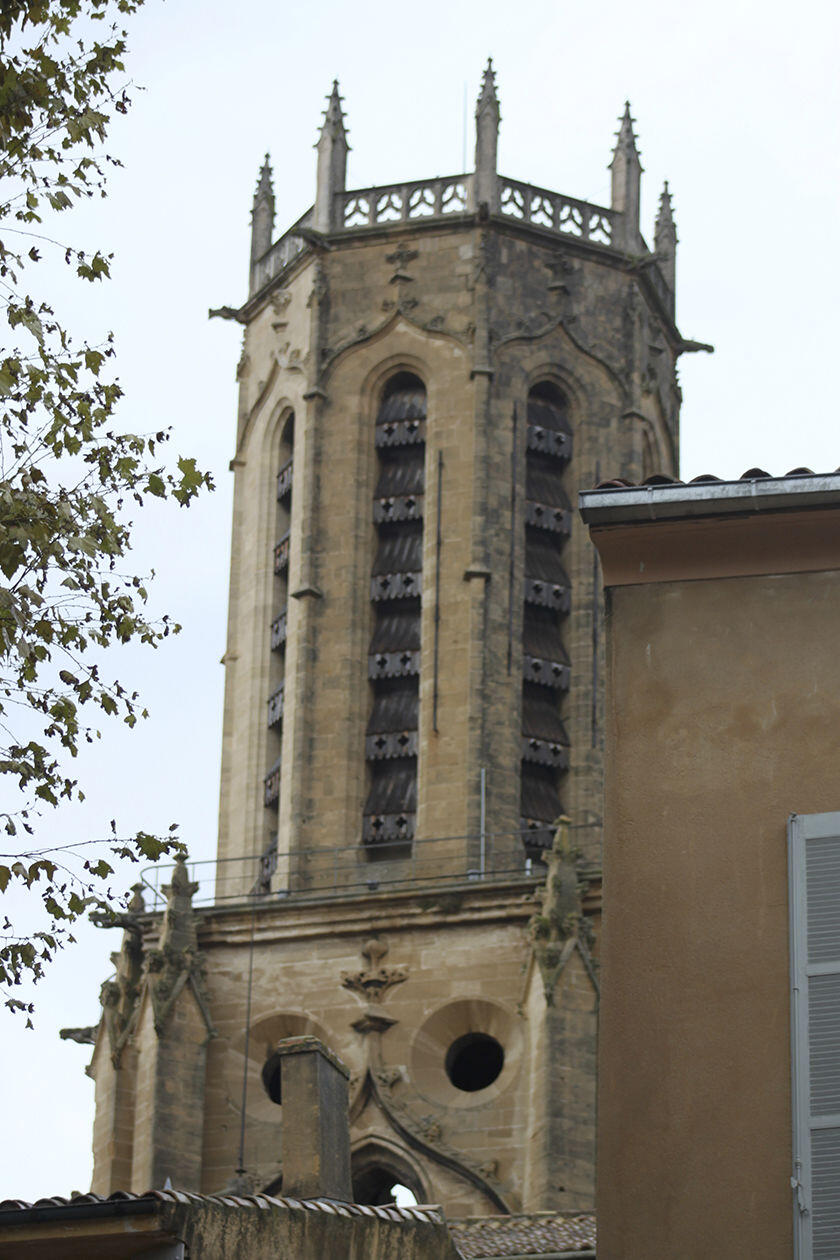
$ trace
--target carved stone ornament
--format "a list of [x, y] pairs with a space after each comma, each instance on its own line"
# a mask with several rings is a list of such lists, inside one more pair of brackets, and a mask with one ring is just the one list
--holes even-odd
[[[385, 967], [380, 965], [388, 950], [387, 944], [379, 939], [373, 938], [367, 941], [361, 952], [369, 964], [367, 968], [358, 972], [342, 972], [342, 986], [354, 992], [366, 1002], [380, 1004], [387, 990], [408, 979], [408, 970], [404, 967]], [[389, 1026], [396, 1021], [390, 1020]]]
[[372, 1006], [367, 1008], [362, 1015], [351, 1023], [351, 1027], [362, 1035], [366, 1035], [373, 1032], [382, 1034], [399, 1021], [384, 1014], [381, 1009]]
[[404, 314], [414, 309], [418, 306], [418, 301], [414, 297], [402, 296], [395, 301], [387, 298], [382, 301], [382, 310], [387, 312], [396, 310], [399, 313]]
[[180, 855], [176, 861], [171, 883], [163, 888], [167, 900], [160, 948], [148, 952], [145, 981], [148, 986], [154, 1014], [154, 1027], [159, 1036], [163, 1033], [176, 1000], [186, 985], [190, 986], [203, 1017], [209, 1037], [216, 1036], [209, 1013], [208, 998], [204, 977], [205, 961], [198, 948], [195, 917], [191, 900], [199, 885], [190, 881], [185, 861]]
[[[395, 273], [392, 277], [392, 282], [400, 277], [400, 273], [404, 272], [408, 264], [416, 259], [419, 255], [417, 250], [412, 250], [403, 244], [400, 244], [395, 250], [385, 256], [387, 262], [395, 267]], [[412, 278], [404, 276], [407, 280]]]
[[293, 372], [304, 372], [302, 354], [298, 348], [291, 348], [290, 343], [286, 342], [277, 349], [274, 356], [278, 367], [286, 371]]
[[364, 945], [361, 952], [368, 965], [366, 969], [356, 972], [342, 972], [342, 986], [353, 992], [367, 1004], [364, 1013], [350, 1025], [363, 1036], [372, 1033], [383, 1033], [399, 1021], [385, 1014], [381, 1007], [382, 1000], [387, 991], [408, 978], [408, 970], [404, 967], [386, 967], [380, 964], [388, 951], [388, 945], [381, 939], [371, 938]]
[[59, 1037], [63, 1040], [69, 1040], [81, 1044], [94, 1045], [96, 1041], [97, 1025], [75, 1028], [63, 1028], [59, 1030]]
[[374, 1074], [378, 1082], [391, 1090], [405, 1076], [402, 1068], [395, 1066], [390, 1067], [383, 1067], [375, 1070]]
[[271, 308], [275, 315], [280, 316], [285, 314], [292, 297], [290, 289], [281, 288], [276, 290], [271, 294], [270, 301]]
[[[122, 1052], [132, 1033], [139, 1001], [143, 959], [143, 946], [142, 933], [137, 916], [145, 911], [141, 885], [134, 885], [126, 913], [112, 913], [92, 918], [97, 926], [108, 928], [123, 927], [123, 937], [120, 949], [110, 955], [116, 975], [102, 984], [100, 991], [100, 1002], [102, 1006], [102, 1020], [104, 1024], [111, 1058], [115, 1067], [119, 1067]], [[80, 1040], [75, 1034], [86, 1030], [65, 1030], [69, 1039]]]
[[535, 957], [542, 977], [546, 1003], [553, 1006], [556, 983], [573, 952], [578, 949], [594, 983], [594, 970], [589, 951], [592, 941], [592, 929], [582, 910], [582, 894], [586, 885], [578, 880], [577, 863], [578, 853], [570, 845], [568, 832], [569, 820], [564, 817], [559, 820], [552, 847], [547, 856], [547, 872], [545, 886], [535, 895], [540, 908], [529, 923]]
[[328, 290], [326, 278], [323, 267], [318, 263], [314, 268], [313, 282], [309, 297], [307, 301], [307, 307], [309, 308], [320, 303], [326, 295]]

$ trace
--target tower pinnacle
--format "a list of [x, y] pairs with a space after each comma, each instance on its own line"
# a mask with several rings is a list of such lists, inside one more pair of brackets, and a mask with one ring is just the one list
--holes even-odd
[[327, 136], [344, 139], [346, 144], [346, 132], [338, 80], [334, 79], [331, 92], [328, 98], [328, 105], [324, 115], [324, 121], [322, 125], [319, 142]]
[[273, 202], [273, 193], [272, 172], [269, 153], [266, 152], [264, 162], [260, 170], [254, 198], [255, 203], [263, 199], [269, 199]]
[[615, 164], [619, 154], [634, 158], [640, 164], [639, 156], [633, 124], [635, 120], [631, 117], [631, 107], [629, 101], [625, 101], [625, 106], [623, 114], [620, 120], [620, 125], [615, 146], [611, 165]]
[[488, 58], [476, 107], [475, 195], [476, 207], [485, 203], [490, 211], [498, 209], [497, 151], [500, 114], [492, 58]]
[[345, 191], [347, 155], [349, 149], [338, 79], [333, 84], [316, 148], [318, 152], [317, 167], [317, 185], [314, 218], [314, 226], [319, 232], [329, 232], [335, 224], [335, 194]]
[[616, 243], [629, 252], [636, 253], [642, 249], [642, 240], [639, 227], [640, 201], [640, 180], [642, 169], [634, 131], [629, 101], [626, 101], [610, 166], [612, 174], [612, 208], [620, 213], [622, 217], [617, 227]]
[[253, 278], [253, 267], [256, 262], [270, 247], [273, 233], [275, 216], [275, 202], [269, 153], [266, 153], [264, 162], [260, 171], [252, 205], [251, 228], [251, 253], [250, 258]]
[[654, 233], [654, 246], [659, 262], [660, 269], [668, 284], [672, 297], [675, 292], [676, 247], [678, 240], [673, 213], [671, 195], [668, 182], [665, 181], [660, 198]]
[[482, 84], [476, 107], [476, 116], [477, 120], [486, 110], [494, 112], [497, 127], [500, 119], [499, 104], [496, 88], [495, 73], [493, 66], [492, 57], [489, 57], [483, 75]]

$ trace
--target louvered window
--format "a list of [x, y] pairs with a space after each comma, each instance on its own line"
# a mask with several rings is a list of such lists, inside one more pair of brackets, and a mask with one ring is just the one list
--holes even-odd
[[[270, 647], [271, 653], [269, 676], [271, 689], [268, 701], [267, 771], [262, 786], [264, 804], [268, 809], [278, 810], [281, 786], [281, 755], [284, 696], [285, 649], [287, 638], [287, 602], [290, 555], [290, 536], [293, 470], [294, 415], [290, 414], [283, 423], [276, 480], [275, 540], [273, 551], [273, 570], [275, 575], [270, 632]], [[274, 819], [271, 823], [272, 835], [277, 824]]]
[[789, 824], [789, 882], [791, 931], [793, 1104], [794, 1120], [793, 1168], [795, 1257], [799, 1260], [836, 1260], [840, 1253], [840, 812], [814, 815], [793, 815]]
[[528, 395], [527, 416], [524, 522], [525, 526], [521, 750], [521, 790], [520, 819], [526, 851], [537, 853], [552, 843], [552, 823], [562, 811], [558, 785], [569, 764], [568, 737], [560, 713], [561, 700], [569, 685], [570, 664], [563, 642], [562, 622], [570, 610], [571, 596], [570, 585], [561, 556], [571, 528], [571, 509], [563, 478], [573, 445], [565, 398], [553, 384], [545, 383], [535, 386]]
[[370, 784], [363, 812], [363, 840], [372, 856], [398, 856], [412, 840], [415, 828], [419, 715], [420, 626], [422, 582], [426, 393], [421, 381], [407, 373], [400, 373], [388, 382], [377, 416], [374, 439], [379, 463], [371, 513], [377, 530], [377, 545], [370, 578], [370, 593], [375, 619], [368, 657], [368, 671], [372, 692], [370, 713], [365, 735], [365, 752]]

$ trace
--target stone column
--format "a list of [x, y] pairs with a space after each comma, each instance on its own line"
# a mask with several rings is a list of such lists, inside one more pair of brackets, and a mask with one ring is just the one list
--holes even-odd
[[250, 279], [249, 293], [253, 293], [258, 286], [255, 265], [271, 246], [275, 216], [275, 200], [273, 190], [269, 156], [267, 153], [261, 170], [253, 202], [251, 222]]
[[612, 209], [620, 213], [620, 218], [613, 242], [616, 247], [637, 255], [642, 249], [642, 240], [640, 232], [640, 180], [642, 168], [634, 134], [629, 102], [626, 102], [610, 167], [612, 174]]
[[659, 268], [669, 287], [671, 298], [670, 313], [673, 317], [675, 309], [676, 261], [676, 248], [678, 240], [673, 213], [671, 197], [668, 183], [666, 180], [661, 195], [655, 227], [654, 239]]
[[335, 207], [335, 194], [345, 191], [347, 155], [349, 148], [347, 140], [338, 82], [334, 81], [321, 132], [316, 147], [318, 152], [317, 165], [317, 183], [313, 225], [316, 230], [326, 234], [341, 224], [337, 221]]
[[479, 209], [483, 204], [491, 214], [498, 210], [499, 200], [497, 168], [497, 151], [500, 116], [499, 104], [495, 84], [495, 73], [490, 59], [485, 70], [481, 90], [476, 108], [476, 131], [474, 208]]
[[137, 1054], [137, 1070], [132, 1171], [132, 1189], [136, 1192], [162, 1188], [168, 1179], [175, 1189], [200, 1191], [204, 1109], [206, 1044], [215, 1033], [209, 1015], [203, 977], [203, 959], [199, 953], [191, 898], [199, 885], [190, 882], [184, 860], [177, 860], [171, 883], [163, 889], [168, 897], [159, 949], [149, 951], [141, 993], [134, 1042]]

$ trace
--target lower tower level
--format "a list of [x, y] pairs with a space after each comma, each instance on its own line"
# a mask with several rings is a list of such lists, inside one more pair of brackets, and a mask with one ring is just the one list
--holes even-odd
[[186, 898], [187, 872], [172, 877], [165, 916], [138, 912], [139, 962], [121, 961], [109, 1042], [102, 1032], [93, 1061], [98, 1090], [97, 1191], [164, 1174], [154, 1117], [181, 1104], [159, 1078], [179, 1009], [188, 1032], [179, 1069], [190, 1083], [191, 1156], [167, 1171], [175, 1186], [217, 1190], [237, 1175], [255, 1187], [282, 1188], [282, 1102], [263, 1070], [277, 1039], [312, 1032], [350, 1067], [354, 1192], [361, 1201], [383, 1202], [396, 1182], [456, 1215], [590, 1207], [593, 1202], [597, 920], [603, 781], [603, 616], [597, 558], [573, 511], [578, 491], [607, 476], [635, 480], [677, 470], [679, 394], [675, 363], [684, 346], [674, 322], [675, 231], [665, 190], [651, 253], [639, 232], [639, 160], [628, 109], [612, 161], [613, 205], [604, 208], [499, 176], [495, 160], [499, 113], [491, 67], [478, 102], [474, 173], [353, 191], [345, 189], [347, 145], [340, 99], [334, 87], [319, 142], [317, 202], [285, 235], [273, 239], [274, 201], [267, 163], [254, 200], [249, 299], [231, 315], [244, 326], [237, 435], [219, 843], [212, 905], [201, 888], [189, 913], [195, 943], [181, 948], [181, 986], [167, 1008], [144, 1006], [176, 896]]

